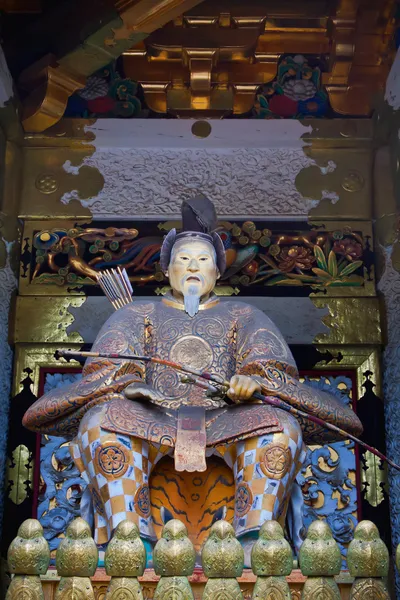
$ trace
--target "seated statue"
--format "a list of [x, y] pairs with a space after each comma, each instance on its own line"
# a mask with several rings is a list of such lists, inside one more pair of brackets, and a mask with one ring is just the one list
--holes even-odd
[[356, 415], [332, 395], [301, 383], [292, 354], [277, 328], [263, 312], [245, 303], [219, 299], [212, 291], [225, 266], [225, 252], [220, 236], [214, 231], [217, 221], [213, 204], [202, 195], [182, 204], [183, 232], [170, 230], [163, 243], [159, 264], [168, 277], [172, 291], [160, 301], [135, 301], [116, 311], [103, 326], [92, 349], [100, 353], [146, 355], [190, 365], [198, 370], [207, 370], [231, 383], [226, 395], [210, 396], [204, 389], [182, 382], [178, 372], [168, 365], [116, 358], [89, 358], [84, 367], [82, 380], [64, 388], [51, 390], [30, 407], [24, 417], [24, 426], [36, 432], [69, 437], [72, 457], [91, 491], [94, 509], [95, 539], [98, 544], [106, 544], [119, 522], [125, 519], [135, 521], [144, 539], [154, 542], [155, 536], [150, 503], [149, 480], [153, 467], [166, 455], [173, 455], [177, 471], [202, 471], [206, 469], [206, 459], [212, 455], [220, 457], [232, 470], [235, 482], [235, 509], [233, 526], [245, 550], [246, 564], [257, 533], [264, 522], [273, 519], [284, 522], [293, 483], [305, 457], [305, 443], [322, 443], [335, 440], [335, 434], [305, 419], [299, 420], [289, 413], [253, 399], [254, 392], [282, 399], [356, 435], [360, 434], [362, 427]]

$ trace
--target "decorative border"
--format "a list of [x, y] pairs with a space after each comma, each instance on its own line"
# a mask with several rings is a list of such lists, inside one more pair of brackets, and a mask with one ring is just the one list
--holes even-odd
[[319, 353], [329, 353], [333, 358], [329, 358], [329, 364], [322, 361], [318, 362], [313, 369], [336, 370], [356, 371], [357, 393], [357, 398], [360, 399], [364, 394], [363, 385], [366, 379], [365, 375], [366, 371], [371, 373], [371, 380], [375, 387], [375, 394], [382, 399], [381, 352], [379, 347], [373, 346], [333, 346], [318, 346]]
[[[279, 223], [279, 230], [271, 224], [272, 230], [268, 228], [270, 222], [267, 217], [251, 222], [245, 219], [228, 220], [221, 218], [219, 223], [227, 228], [224, 232], [228, 264], [226, 279], [216, 289], [217, 295], [232, 295], [240, 292], [244, 295], [274, 294], [278, 289], [281, 293], [285, 289], [302, 294], [309, 293], [316, 297], [365, 297], [376, 296], [374, 267], [371, 260], [373, 243], [371, 222], [355, 220], [347, 230], [342, 221], [330, 221], [326, 223], [313, 223], [310, 230], [305, 222], [285, 226], [285, 222]], [[82, 220], [25, 221], [24, 227], [19, 282], [20, 295], [84, 296], [94, 288], [95, 268], [90, 266], [92, 261], [115, 261], [120, 255], [123, 244], [133, 245], [143, 240], [143, 248], [138, 257], [145, 253], [151, 262], [138, 271], [134, 265], [128, 273], [148, 295], [162, 293], [167, 284], [156, 260], [157, 249], [154, 243], [154, 233], [141, 233], [139, 228], [148, 226], [148, 220], [134, 220], [135, 229], [115, 229], [115, 239], [125, 239], [121, 232], [130, 232], [131, 238], [139, 229], [139, 236], [131, 243], [123, 241], [122, 246], [110, 236], [116, 219], [111, 219], [103, 226], [107, 229], [95, 229], [93, 222], [88, 228], [98, 232], [98, 239], [93, 232], [85, 234], [78, 227], [85, 224]], [[55, 255], [68, 257], [68, 265], [53, 273], [44, 272], [32, 281], [33, 271], [32, 256], [36, 256], [37, 267], [41, 269], [41, 263], [50, 259], [51, 254], [53, 263]], [[308, 239], [316, 231], [331, 234], [322, 249], [316, 244], [303, 240], [303, 236]], [[160, 243], [165, 231], [180, 224], [172, 221], [162, 222], [156, 221]], [[38, 232], [42, 232], [47, 241], [42, 241]], [[153, 240], [147, 249], [146, 239]], [[78, 266], [74, 262], [79, 251]], [[120, 262], [122, 267], [127, 262], [126, 258]], [[283, 237], [287, 240], [280, 245]], [[127, 263], [133, 264], [130, 258]]]
[[79, 362], [73, 359], [68, 361], [62, 357], [56, 358], [56, 351], [62, 348], [75, 349], [80, 349], [81, 344], [40, 344], [29, 344], [25, 345], [17, 343], [15, 351], [14, 371], [12, 395], [15, 396], [22, 391], [23, 387], [22, 382], [25, 379], [28, 368], [30, 371], [30, 378], [33, 382], [30, 387], [33, 394], [38, 397], [40, 385], [41, 370], [57, 367], [61, 367], [66, 370], [71, 369], [75, 369], [80, 366]]

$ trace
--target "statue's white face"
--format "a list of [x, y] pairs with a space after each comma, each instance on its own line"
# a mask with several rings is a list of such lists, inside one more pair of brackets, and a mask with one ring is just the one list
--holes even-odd
[[172, 288], [175, 295], [183, 296], [184, 298], [196, 296], [200, 299], [206, 298], [213, 289], [219, 276], [218, 266], [217, 268], [215, 250], [211, 244], [205, 241], [197, 240], [193, 240], [187, 238], [178, 241], [173, 247], [172, 252], [171, 259], [167, 273]]

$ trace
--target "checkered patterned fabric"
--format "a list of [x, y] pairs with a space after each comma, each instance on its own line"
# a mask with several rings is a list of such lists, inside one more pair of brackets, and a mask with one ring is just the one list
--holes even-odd
[[148, 483], [151, 470], [156, 463], [172, 449], [166, 446], [156, 447], [142, 440], [106, 431], [99, 427], [97, 411], [90, 411], [82, 420], [77, 438], [71, 444], [71, 454], [78, 468], [90, 487], [93, 499], [95, 524], [95, 540], [97, 544], [104, 544], [110, 539], [112, 532], [123, 519], [130, 519], [136, 523], [142, 536], [149, 539], [156, 539], [150, 511], [150, 499]]
[[[71, 444], [71, 454], [79, 470], [89, 485], [92, 492], [95, 520], [95, 540], [98, 545], [107, 542], [118, 523], [125, 519], [133, 520], [139, 528], [142, 537], [152, 540], [156, 540], [150, 508], [149, 478], [152, 468], [165, 455], [174, 453], [170, 446], [158, 446], [142, 440], [106, 431], [99, 427], [98, 408], [87, 413], [82, 420], [77, 438]], [[225, 445], [207, 449], [207, 456], [215, 454], [221, 457], [233, 471], [236, 487], [234, 527], [237, 535], [241, 536], [260, 527], [265, 521], [275, 519], [284, 524], [291, 485], [305, 458], [305, 452], [300, 427], [294, 418], [285, 418], [283, 433], [268, 434]]]
[[236, 483], [236, 493], [234, 527], [237, 535], [240, 536], [251, 531], [259, 529], [264, 522], [272, 519], [280, 521], [284, 525], [289, 498], [288, 493], [305, 457], [300, 429], [290, 428], [290, 430], [282, 433], [270, 434], [242, 441], [236, 444], [237, 455], [233, 466], [233, 470]]

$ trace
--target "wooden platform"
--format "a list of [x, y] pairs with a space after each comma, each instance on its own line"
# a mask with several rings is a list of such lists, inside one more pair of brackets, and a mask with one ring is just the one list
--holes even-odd
[[[103, 568], [98, 568], [92, 579], [96, 600], [104, 600], [105, 594], [110, 577], [107, 576]], [[143, 595], [146, 600], [150, 600], [154, 597], [154, 593], [159, 577], [155, 575], [154, 570], [147, 569], [143, 577], [139, 578], [143, 588]], [[57, 583], [59, 578], [55, 569], [49, 569], [46, 575], [42, 577], [44, 594], [45, 600], [54, 600]], [[306, 579], [299, 570], [294, 570], [287, 579], [290, 585], [293, 600], [300, 600], [302, 587]], [[195, 600], [201, 600], [203, 590], [207, 580], [201, 569], [196, 569], [193, 575], [189, 579], [191, 583], [195, 598]], [[245, 600], [250, 600], [256, 578], [250, 570], [245, 570], [242, 577], [238, 580], [240, 584]], [[339, 585], [341, 592], [342, 600], [349, 600], [350, 596], [350, 590], [353, 580], [347, 571], [343, 571], [335, 579]]]

